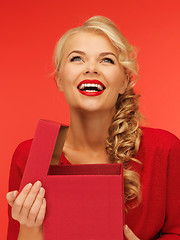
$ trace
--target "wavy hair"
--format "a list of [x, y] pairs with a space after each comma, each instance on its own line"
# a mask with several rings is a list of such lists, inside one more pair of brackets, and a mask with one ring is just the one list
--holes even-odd
[[58, 75], [66, 47], [66, 45], [72, 36], [80, 32], [86, 31], [103, 34], [109, 38], [112, 43], [118, 50], [119, 54], [118, 59], [120, 63], [124, 68], [126, 76], [128, 81], [128, 85], [124, 94], [119, 94], [116, 104], [116, 111], [108, 131], [109, 135], [106, 141], [107, 142], [106, 151], [109, 156], [110, 161], [113, 163], [123, 163], [124, 185], [124, 196], [126, 207], [127, 208], [129, 200], [136, 200], [136, 203], [139, 203], [141, 199], [141, 190], [140, 177], [136, 171], [130, 169], [129, 165], [130, 161], [140, 162], [133, 157], [137, 154], [139, 147], [142, 133], [139, 124], [141, 119], [141, 115], [139, 112], [139, 104], [138, 100], [139, 96], [135, 94], [133, 88], [138, 78], [138, 65], [136, 59], [136, 53], [135, 49], [127, 40], [111, 20], [102, 16], [94, 16], [86, 21], [82, 26], [71, 29], [64, 34], [58, 42], [55, 50], [54, 59], [56, 69], [55, 70], [55, 78], [59, 87], [59, 82]]

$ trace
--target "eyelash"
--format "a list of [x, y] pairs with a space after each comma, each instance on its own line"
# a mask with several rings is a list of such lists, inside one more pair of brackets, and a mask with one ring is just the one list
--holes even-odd
[[106, 60], [108, 60], [108, 63], [114, 64], [114, 61], [110, 58], [104, 58], [103, 61]]
[[78, 59], [82, 60], [80, 56], [75, 56], [70, 59], [71, 63], [72, 62], [76, 59]]
[[[114, 61], [110, 58], [103, 58], [102, 61], [106, 62], [113, 64], [114, 64]], [[77, 61], [82, 60], [80, 56], [75, 56], [71, 58], [70, 61], [72, 62], [78, 59], [80, 59]], [[107, 60], [108, 61], [106, 61], [106, 60]]]

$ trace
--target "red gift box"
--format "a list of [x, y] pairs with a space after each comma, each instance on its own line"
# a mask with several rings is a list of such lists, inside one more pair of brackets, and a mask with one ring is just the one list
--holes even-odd
[[45, 219], [43, 225], [44, 240], [119, 240], [123, 240], [124, 210], [124, 197], [123, 174], [122, 164], [89, 164], [69, 165], [65, 166], [61, 165], [52, 165], [49, 167], [50, 164], [57, 164], [56, 159], [60, 158], [68, 127], [54, 122], [40, 120], [37, 127], [21, 184], [20, 190], [29, 182], [33, 183], [38, 180], [41, 181], [46, 191], [46, 196], [47, 206]]

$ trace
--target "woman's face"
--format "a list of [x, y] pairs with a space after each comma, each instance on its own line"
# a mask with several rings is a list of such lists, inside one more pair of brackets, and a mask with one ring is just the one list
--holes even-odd
[[118, 51], [106, 36], [102, 34], [86, 32], [81, 32], [72, 36], [67, 42], [64, 55], [62, 61], [59, 76], [60, 89], [64, 94], [67, 102], [71, 108], [87, 111], [101, 111], [114, 109], [119, 92], [121, 95], [126, 90], [127, 82], [123, 68], [118, 61]]

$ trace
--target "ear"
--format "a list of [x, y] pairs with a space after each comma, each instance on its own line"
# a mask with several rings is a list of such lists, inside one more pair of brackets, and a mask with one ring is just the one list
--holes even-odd
[[129, 81], [129, 74], [125, 73], [124, 76], [123, 81], [121, 85], [121, 87], [119, 93], [120, 94], [124, 94], [125, 91], [128, 85]]
[[61, 78], [59, 76], [57, 79], [57, 85], [60, 91], [63, 92], [64, 92], [63, 83]]

